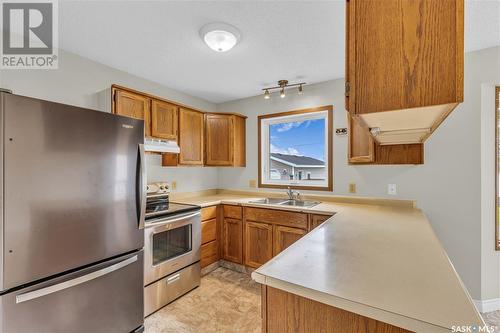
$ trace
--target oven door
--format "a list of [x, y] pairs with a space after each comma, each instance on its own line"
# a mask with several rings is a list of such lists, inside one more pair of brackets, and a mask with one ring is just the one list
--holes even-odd
[[166, 217], [146, 221], [145, 234], [145, 258], [144, 262], [145, 268], [145, 286], [187, 266], [200, 260], [201, 232], [201, 213], [199, 211]]

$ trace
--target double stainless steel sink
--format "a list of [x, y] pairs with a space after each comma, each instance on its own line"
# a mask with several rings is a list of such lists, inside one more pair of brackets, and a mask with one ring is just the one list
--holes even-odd
[[303, 207], [310, 208], [320, 203], [321, 202], [315, 201], [300, 200], [294, 199], [293, 199], [271, 198], [263, 198], [265, 199], [260, 199], [252, 201], [249, 202], [252, 203], [260, 204], [279, 205], [286, 206]]

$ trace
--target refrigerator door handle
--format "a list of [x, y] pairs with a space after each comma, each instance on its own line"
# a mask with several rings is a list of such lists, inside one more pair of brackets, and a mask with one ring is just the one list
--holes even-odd
[[138, 201], [139, 205], [139, 221], [138, 225], [139, 229], [144, 229], [145, 217], [146, 207], [147, 185], [147, 177], [145, 165], [145, 153], [144, 144], [139, 144], [139, 182], [138, 186], [137, 193], [140, 197]]
[[17, 304], [38, 298], [84, 283], [93, 280], [97, 278], [108, 274], [129, 265], [134, 262], [138, 260], [138, 256], [134, 254], [134, 256], [112, 265], [80, 277], [76, 278], [57, 284], [21, 294], [16, 296], [16, 302]]

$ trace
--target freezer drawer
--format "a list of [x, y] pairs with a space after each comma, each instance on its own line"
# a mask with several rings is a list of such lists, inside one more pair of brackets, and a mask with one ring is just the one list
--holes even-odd
[[200, 274], [201, 270], [199, 261], [183, 269], [149, 285], [144, 288], [144, 300], [145, 304], [144, 311], [144, 315], [147, 316], [171, 302], [177, 298], [200, 285]]
[[143, 325], [143, 250], [124, 256], [51, 280], [23, 289], [0, 296], [0, 310], [1, 332], [7, 333], [18, 332], [28, 333], [33, 332], [62, 333], [79, 332], [130, 332]]

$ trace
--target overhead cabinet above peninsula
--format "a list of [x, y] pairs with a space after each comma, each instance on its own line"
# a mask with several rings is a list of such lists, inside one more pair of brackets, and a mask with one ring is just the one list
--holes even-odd
[[[412, 1], [396, 0], [347, 0], [346, 73], [346, 109], [369, 130], [378, 145], [418, 144], [423, 143], [457, 105], [463, 101], [463, 77], [464, 35], [463, 0], [416, 0]], [[361, 140], [369, 140], [366, 135]]]

